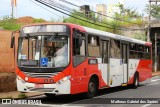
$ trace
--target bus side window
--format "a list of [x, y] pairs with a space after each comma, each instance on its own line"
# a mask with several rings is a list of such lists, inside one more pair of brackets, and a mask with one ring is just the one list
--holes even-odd
[[130, 43], [129, 46], [129, 54], [130, 52], [129, 58], [132, 59], [138, 58], [137, 55], [136, 48], [136, 44], [132, 43]]
[[96, 57], [100, 57], [100, 50], [99, 37], [97, 36], [92, 35], [88, 35], [88, 55], [91, 56]]
[[137, 45], [138, 53], [138, 58], [143, 59], [144, 46], [142, 45]]
[[74, 31], [75, 33], [73, 35], [73, 66], [76, 67], [77, 66], [84, 61], [85, 61], [86, 57], [86, 38], [84, 33]]
[[74, 37], [73, 40], [73, 55], [77, 55], [84, 56], [86, 55], [85, 43], [86, 45], [85, 36], [83, 33], [81, 33], [76, 36], [78, 37]]
[[112, 39], [111, 40], [111, 58], [121, 58], [120, 44], [120, 41]]
[[150, 59], [151, 58], [151, 54], [150, 47], [149, 46], [145, 46], [144, 49], [144, 56], [142, 56], [146, 59]]

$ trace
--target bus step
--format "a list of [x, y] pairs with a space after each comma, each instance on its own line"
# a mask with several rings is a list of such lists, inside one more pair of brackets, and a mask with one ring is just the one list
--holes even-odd
[[128, 86], [127, 85], [126, 83], [124, 83], [120, 85], [124, 86]]

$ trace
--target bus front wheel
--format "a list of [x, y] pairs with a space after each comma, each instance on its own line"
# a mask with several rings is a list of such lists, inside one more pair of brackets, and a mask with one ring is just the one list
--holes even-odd
[[88, 84], [88, 91], [89, 92], [85, 93], [85, 97], [87, 98], [91, 98], [95, 96], [97, 91], [97, 85], [98, 85], [95, 78], [91, 78]]

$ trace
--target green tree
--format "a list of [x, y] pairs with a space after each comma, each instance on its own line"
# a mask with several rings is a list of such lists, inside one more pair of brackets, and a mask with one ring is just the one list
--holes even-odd
[[17, 22], [15, 18], [12, 18], [8, 16], [6, 16], [1, 19], [0, 20], [0, 27], [5, 30], [19, 30], [22, 25], [21, 24], [17, 24]]
[[39, 23], [46, 22], [44, 19], [38, 18], [34, 18], [33, 21], [33, 23]]
[[[100, 23], [97, 17], [96, 18], [93, 12], [89, 12], [91, 13], [88, 15], [83, 14], [85, 13], [75, 11], [69, 15], [74, 16], [72, 17], [68, 17], [64, 18], [64, 22], [72, 23], [77, 24], [79, 25], [88, 27], [96, 29], [105, 31], [110, 32], [112, 32], [113, 34], [114, 30], [115, 27], [113, 26], [109, 26], [109, 24], [113, 23], [111, 22], [107, 22], [107, 20], [102, 20]], [[108, 26], [109, 27], [114, 28], [112, 29], [107, 28]], [[106, 26], [106, 27], [106, 28], [104, 27], [100, 27], [102, 26]], [[78, 20], [81, 19], [83, 20]], [[87, 23], [90, 22], [91, 22], [91, 23]], [[97, 24], [99, 24], [97, 25], [94, 24]], [[92, 23], [93, 23], [94, 23], [93, 25]], [[98, 25], [100, 25], [100, 26], [98, 26]], [[77, 18], [74, 18], [75, 17]], [[86, 21], [83, 21], [84, 20]]]
[[[160, 5], [152, 4], [151, 7], [151, 16], [156, 19], [160, 19]], [[146, 5], [145, 10], [145, 11], [148, 15], [150, 11], [149, 9], [149, 5]]]

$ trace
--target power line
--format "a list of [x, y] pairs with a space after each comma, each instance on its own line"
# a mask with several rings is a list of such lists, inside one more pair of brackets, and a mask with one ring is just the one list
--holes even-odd
[[[55, 7], [60, 9], [64, 11], [66, 11], [69, 12], [70, 14], [74, 14], [71, 12], [72, 10], [70, 11], [66, 9], [63, 8], [60, 8], [64, 6], [62, 4], [59, 4], [54, 1], [54, 3], [50, 1], [49, 3], [48, 2], [44, 2], [50, 4], [51, 6], [55, 6]], [[79, 15], [80, 17], [82, 17], [82, 18], [86, 18], [91, 20], [93, 20], [93, 19], [87, 17], [89, 17], [83, 16], [84, 14], [81, 13], [79, 12], [79, 13], [76, 13], [76, 15]], [[116, 26], [117, 25], [109, 24], [110, 23], [100, 22], [94, 19], [95, 21], [99, 22], [99, 23], [106, 24], [112, 27], [114, 26], [114, 27], [120, 27], [120, 26]], [[56, 5], [55, 4], [61, 5], [61, 7]], [[136, 30], [131, 28], [130, 28], [131, 30]], [[125, 27], [125, 29], [130, 29]], [[55, 3], [55, 4], [54, 3]], [[124, 28], [124, 27], [123, 27]]]
[[[54, 3], [52, 2], [49, 3], [50, 5], [55, 6], [55, 7], [67, 12], [69, 12], [71, 14], [73, 14], [71, 11], [74, 11], [70, 9], [70, 12], [69, 10], [69, 9], [64, 9], [63, 6], [65, 6], [54, 1]], [[86, 18], [91, 20], [94, 20], [92, 19], [85, 16], [83, 15], [85, 14], [83, 14], [79, 12], [75, 14], [78, 15], [82, 17], [82, 18]], [[113, 27], [113, 26], [116, 27], [121, 27], [119, 26], [114, 25], [107, 23], [103, 22], [99, 22], [98, 20], [99, 23], [106, 24]], [[94, 19], [95, 20], [93, 21], [98, 21], [96, 20]], [[44, 2], [47, 3], [49, 2]], [[126, 27], [125, 29], [127, 29]]]
[[42, 8], [47, 11], [61, 18], [63, 18], [63, 17], [57, 14], [56, 14], [48, 9], [43, 7], [43, 6], [40, 5], [36, 3], [31, 0], [28, 0], [31, 2]]
[[[124, 20], [117, 18], [113, 17], [103, 14], [96, 12], [92, 10], [90, 11], [93, 12], [103, 16], [107, 17], [120, 21], [122, 21], [134, 24], [138, 25], [142, 25], [141, 24], [135, 23], [130, 21]], [[58, 0], [63, 2], [66, 3], [67, 3], [73, 6], [75, 6], [79, 8], [81, 7], [73, 3], [69, 2], [65, 0]]]
[[[50, 1], [46, 2], [44, 3], [48, 3], [49, 2], [50, 3], [50, 5], [54, 6], [64, 11], [66, 11], [70, 13], [71, 14], [73, 14], [71, 11], [74, 11], [72, 9], [68, 7], [58, 3], [54, 1], [55, 2], [51, 1]], [[106, 24], [113, 27], [113, 26], [116, 27], [121, 27], [123, 26], [119, 26], [108, 23], [104, 22], [101, 22], [97, 20], [94, 18], [94, 20], [95, 21], [100, 22], [98, 23]], [[78, 15], [84, 18], [84, 17], [88, 19], [93, 20], [93, 19], [89, 18], [90, 17], [83, 16], [81, 15], [85, 15], [79, 12], [77, 15]], [[139, 29], [131, 28], [123, 27], [124, 29], [135, 30], [146, 30], [144, 29]], [[64, 1], [68, 3], [68, 1], [64, 0], [60, 0], [63, 1]], [[70, 9], [66, 9], [62, 7], [66, 7]], [[70, 11], [69, 11], [69, 10], [70, 10]]]
[[[42, 4], [55, 10], [69, 16], [82, 21], [92, 24], [102, 27], [111, 29], [115, 29], [115, 28], [105, 26], [91, 22], [80, 18], [74, 16], [64, 12], [51, 6], [47, 3], [41, 2], [43, 1], [35, 0], [36, 1]], [[124, 29], [117, 28], [119, 29], [116, 28], [116, 30], [126, 30]]]
[[[118, 30], [128, 30], [125, 28], [126, 29], [116, 28], [110, 27], [102, 25], [95, 23], [94, 23], [90, 21], [85, 20], [74, 16], [64, 12], [62, 12], [67, 10], [63, 9], [63, 11], [59, 10], [60, 9], [53, 8], [53, 6], [53, 4], [50, 4], [52, 2], [46, 2], [42, 0], [38, 1], [40, 0], [34, 0], [42, 4], [43, 2], [43, 4], [55, 10], [60, 12], [69, 16], [80, 20], [83, 21], [93, 24], [99, 26], [111, 29]], [[130, 30], [145, 30], [143, 29], [134, 29], [130, 28]], [[52, 5], [51, 7], [50, 5], [51, 5]], [[50, 0], [48, 0], [48, 1], [49, 1]], [[46, 5], [46, 4], [47, 4], [48, 5]], [[62, 9], [62, 8], [61, 7], [61, 9]], [[68, 10], [68, 12], [69, 12], [69, 11]], [[107, 22], [107, 24], [108, 24], [108, 23]]]

